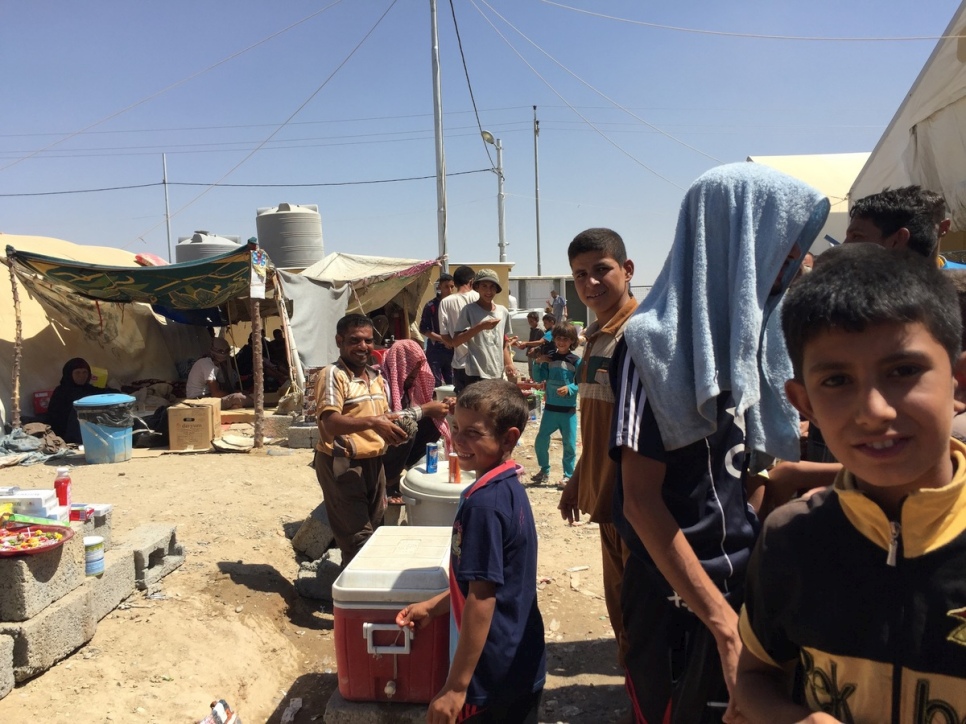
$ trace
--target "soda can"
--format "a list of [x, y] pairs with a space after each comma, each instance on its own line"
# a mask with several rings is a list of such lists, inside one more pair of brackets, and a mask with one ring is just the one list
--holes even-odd
[[435, 443], [428, 443], [426, 447], [426, 472], [429, 474], [433, 474], [438, 472], [438, 445]]
[[461, 483], [461, 470], [459, 466], [458, 454], [452, 451], [448, 456], [449, 482], [452, 483]]

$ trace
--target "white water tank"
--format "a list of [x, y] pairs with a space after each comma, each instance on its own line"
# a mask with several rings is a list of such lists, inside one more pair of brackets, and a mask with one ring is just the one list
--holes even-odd
[[237, 250], [241, 244], [239, 236], [222, 237], [203, 230], [199, 230], [189, 237], [180, 237], [175, 250], [175, 262], [179, 263], [193, 261], [223, 254]]
[[321, 219], [317, 205], [300, 205], [281, 202], [277, 207], [258, 208], [256, 218], [256, 227], [259, 246], [266, 251], [275, 267], [280, 269], [297, 270], [305, 269], [324, 257]]

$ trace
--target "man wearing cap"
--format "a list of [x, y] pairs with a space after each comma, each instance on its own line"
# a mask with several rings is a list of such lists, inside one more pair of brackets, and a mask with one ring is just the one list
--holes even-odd
[[243, 393], [233, 393], [229, 384], [226, 363], [229, 357], [230, 345], [223, 337], [212, 338], [210, 354], [195, 361], [189, 372], [186, 384], [186, 398], [195, 399], [206, 397], [221, 397], [223, 410], [253, 406], [253, 399]]
[[456, 292], [441, 300], [439, 306], [440, 335], [444, 343], [454, 351], [451, 363], [455, 391], [458, 395], [466, 385], [466, 376], [465, 367], [467, 352], [466, 344], [456, 344], [453, 340], [460, 330], [457, 326], [461, 311], [468, 305], [476, 302], [479, 298], [479, 294], [473, 290], [473, 281], [475, 277], [475, 272], [473, 268], [464, 265], [458, 267], [453, 274]]
[[510, 319], [507, 308], [494, 302], [494, 296], [502, 290], [495, 270], [485, 268], [478, 271], [473, 282], [473, 288], [479, 295], [479, 300], [462, 308], [456, 327], [459, 331], [453, 338], [453, 344], [466, 344], [465, 377], [467, 386], [482, 379], [502, 379], [505, 375], [512, 380], [516, 375], [509, 347]]

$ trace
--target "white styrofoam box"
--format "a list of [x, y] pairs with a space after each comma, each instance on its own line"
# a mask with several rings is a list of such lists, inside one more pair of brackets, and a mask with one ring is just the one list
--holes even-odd
[[447, 589], [452, 528], [429, 526], [382, 526], [375, 531], [363, 548], [341, 573], [332, 588], [333, 602], [338, 605], [385, 603], [404, 604], [427, 599]]

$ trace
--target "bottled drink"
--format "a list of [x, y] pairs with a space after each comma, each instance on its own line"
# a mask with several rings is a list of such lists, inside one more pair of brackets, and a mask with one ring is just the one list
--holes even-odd
[[68, 467], [57, 467], [56, 476], [54, 486], [59, 506], [70, 506], [72, 501], [72, 484]]

